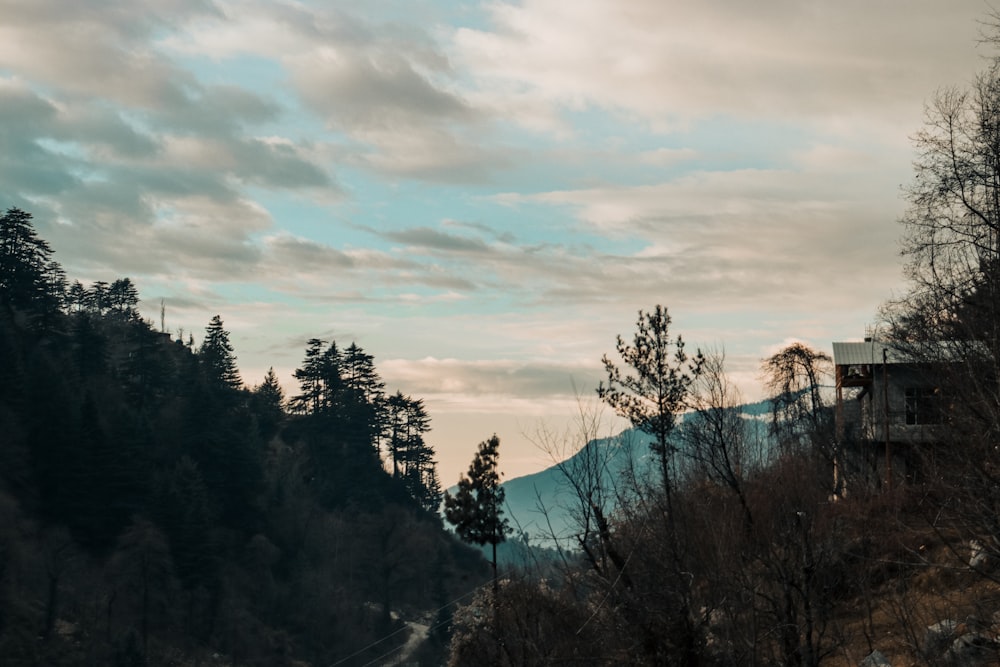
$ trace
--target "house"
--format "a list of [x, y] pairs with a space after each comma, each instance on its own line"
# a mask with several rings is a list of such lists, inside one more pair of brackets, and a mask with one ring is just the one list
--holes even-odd
[[868, 338], [861, 342], [833, 342], [833, 356], [836, 388], [835, 413], [837, 456], [835, 467], [838, 488], [859, 484], [878, 487], [911, 478], [919, 473], [917, 447], [940, 441], [949, 408], [942, 389], [946, 374], [956, 358], [949, 345], [937, 344], [925, 345], [919, 350]]

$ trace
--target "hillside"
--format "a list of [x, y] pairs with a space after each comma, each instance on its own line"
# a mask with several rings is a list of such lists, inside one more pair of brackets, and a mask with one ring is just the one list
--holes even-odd
[[[0, 222], [0, 239], [19, 238], [19, 243], [0, 243], [0, 632], [0, 661], [4, 665], [196, 665], [209, 661], [245, 665], [365, 665], [407, 643], [409, 621], [433, 620], [418, 652], [428, 660], [443, 660], [451, 605], [487, 580], [486, 563], [477, 552], [459, 543], [431, 509], [439, 500], [432, 450], [422, 439], [427, 419], [420, 400], [398, 394], [386, 397], [371, 358], [358, 347], [311, 340], [300, 374], [303, 393], [286, 400], [272, 373], [252, 390], [243, 383], [221, 317], [209, 322], [200, 346], [159, 331], [135, 314], [138, 291], [126, 277], [89, 286], [68, 285], [46, 244], [33, 233], [28, 215], [9, 211]], [[380, 426], [384, 415], [393, 417], [393, 428]]]

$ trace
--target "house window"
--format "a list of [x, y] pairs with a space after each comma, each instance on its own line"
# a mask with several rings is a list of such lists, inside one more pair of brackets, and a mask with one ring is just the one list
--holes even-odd
[[917, 387], [917, 388], [905, 388], [905, 424], [910, 425], [938, 424], [942, 422], [942, 418], [940, 402], [940, 391], [936, 388]]

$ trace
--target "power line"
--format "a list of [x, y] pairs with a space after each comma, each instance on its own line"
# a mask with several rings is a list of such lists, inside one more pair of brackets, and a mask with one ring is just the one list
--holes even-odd
[[[404, 626], [375, 641], [347, 656], [333, 663], [328, 667], [336, 667], [388, 640], [407, 629], [408, 627]], [[445, 609], [457, 604], [462, 600], [476, 593], [488, 585], [492, 585], [492, 579], [469, 591], [431, 612], [435, 616]], [[377, 658], [373, 662], [366, 663], [365, 667], [392, 654], [393, 652], [397, 651], [402, 647], [396, 647], [388, 652]], [[436, 629], [446, 622], [429, 627], [429, 630]]]
[[[627, 557], [614, 581], [612, 583], [604, 597], [591, 615], [580, 627], [574, 635], [579, 635], [597, 615], [610, 597], [614, 589], [621, 579], [638, 547], [638, 540], [633, 544]], [[649, 513], [647, 512], [644, 518], [639, 533], [645, 533], [649, 518]]]

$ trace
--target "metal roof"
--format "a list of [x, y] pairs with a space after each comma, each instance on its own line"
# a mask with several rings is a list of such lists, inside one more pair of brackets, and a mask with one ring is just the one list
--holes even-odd
[[883, 350], [886, 354], [885, 362], [889, 364], [902, 364], [934, 361], [941, 362], [950, 362], [967, 361], [977, 358], [989, 358], [988, 348], [982, 342], [942, 341], [915, 344], [908, 346], [902, 343], [887, 343], [876, 341], [862, 342], [833, 342], [834, 365], [842, 365], [883, 364]]
[[848, 365], [879, 364], [883, 363], [883, 350], [886, 354], [885, 362], [892, 364], [908, 362], [908, 356], [886, 344], [876, 341], [867, 341], [863, 342], [832, 342], [833, 348], [834, 365]]

